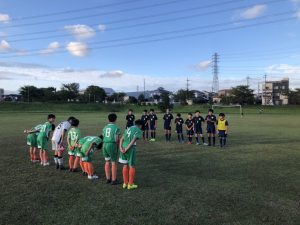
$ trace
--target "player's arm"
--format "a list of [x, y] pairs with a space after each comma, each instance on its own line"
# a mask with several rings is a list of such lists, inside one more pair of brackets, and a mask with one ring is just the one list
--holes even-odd
[[125, 148], [123, 153], [126, 153], [134, 144], [137, 140], [137, 138], [133, 138], [133, 139], [126, 148]]
[[40, 130], [35, 130], [33, 131], [25, 129], [24, 132], [24, 133], [29, 134], [38, 133], [39, 131]]
[[[70, 133], [68, 133], [67, 138], [67, 142], [69, 149], [73, 150], [73, 146], [71, 146], [70, 139]], [[75, 141], [75, 143], [76, 143], [76, 142]]]
[[88, 156], [88, 155], [93, 147], [95, 143], [91, 143], [91, 144], [88, 149], [85, 155]]
[[226, 126], [225, 134], [228, 134], [229, 128], [228, 129], [229, 125], [228, 121], [227, 120], [225, 124]]
[[65, 132], [68, 130], [64, 129], [63, 129], [60, 140], [58, 144], [64, 143], [63, 142], [65, 134]]
[[119, 148], [122, 153], [124, 153], [124, 151], [122, 146], [124, 138], [123, 136], [122, 136], [119, 142]]

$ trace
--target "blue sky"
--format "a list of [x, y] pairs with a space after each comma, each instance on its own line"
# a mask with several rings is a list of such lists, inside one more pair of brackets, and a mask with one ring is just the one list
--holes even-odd
[[[137, 1], [121, 0], [84, 1], [58, 0], [46, 1], [30, 0], [24, 1], [18, 0], [0, 1], [0, 87], [15, 92], [21, 85], [30, 84], [41, 87], [46, 86], [60, 87], [62, 83], [79, 82], [82, 89], [91, 84], [114, 88], [120, 91], [135, 91], [138, 85], [141, 90], [144, 78], [146, 82], [146, 90], [161, 86], [173, 91], [186, 87], [185, 78], [189, 77], [192, 89], [211, 90], [212, 82], [211, 57], [214, 52], [220, 53], [219, 69], [220, 89], [246, 83], [246, 77], [249, 76], [251, 86], [254, 90], [266, 72], [269, 79], [279, 79], [283, 77], [291, 77], [291, 87], [300, 87], [300, 0], [294, 0], [234, 0], [205, 1], [193, 0], [141, 0]], [[185, 35], [185, 37], [174, 39], [178, 35]], [[154, 42], [153, 39], [169, 39]], [[173, 32], [162, 36], [162, 32]], [[122, 45], [118, 47], [107, 47], [112, 45]], [[131, 44], [139, 41], [144, 42], [139, 44]], [[263, 25], [256, 25], [260, 23], [270, 23]], [[39, 34], [32, 34], [37, 32], [46, 32]], [[191, 31], [186, 29], [197, 28]], [[224, 29], [228, 31], [218, 32]]]

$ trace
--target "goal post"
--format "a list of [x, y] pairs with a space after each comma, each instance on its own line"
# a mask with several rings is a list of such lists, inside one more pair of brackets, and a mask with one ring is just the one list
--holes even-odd
[[237, 104], [235, 105], [226, 105], [214, 104], [213, 106], [212, 104], [212, 109], [215, 110], [217, 108], [238, 108], [239, 110], [240, 116], [243, 117], [243, 113], [244, 115], [242, 105]]

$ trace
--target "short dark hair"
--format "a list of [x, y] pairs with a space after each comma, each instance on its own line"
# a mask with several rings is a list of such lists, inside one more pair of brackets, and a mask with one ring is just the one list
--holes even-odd
[[139, 119], [135, 121], [135, 125], [140, 126], [143, 124], [141, 120]]
[[188, 115], [193, 116], [193, 114], [192, 113], [188, 113]]
[[131, 109], [127, 110], [133, 112], [133, 110]]
[[55, 125], [53, 123], [52, 125], [52, 131], [56, 130], [55, 129]]
[[50, 119], [54, 118], [55, 120], [56, 116], [53, 114], [49, 114], [47, 118]]
[[200, 113], [200, 111], [198, 110], [196, 110], [195, 113]]
[[177, 113], [177, 116], [180, 117], [181, 117], [181, 113]]
[[208, 111], [209, 112], [215, 113], [214, 112], [214, 110], [210, 108]]
[[71, 120], [71, 124], [72, 126], [77, 127], [79, 124], [79, 120], [75, 118], [76, 119]]
[[75, 119], [77, 119], [75, 117], [71, 116], [66, 120], [70, 122], [71, 122]]
[[144, 112], [148, 112], [146, 108], [144, 111]]
[[117, 115], [114, 113], [110, 113], [108, 116], [109, 123], [110, 122], [115, 122], [117, 119]]
[[150, 109], [150, 112], [154, 112], [154, 109]]
[[221, 117], [225, 117], [225, 114], [224, 113], [220, 113], [219, 116]]

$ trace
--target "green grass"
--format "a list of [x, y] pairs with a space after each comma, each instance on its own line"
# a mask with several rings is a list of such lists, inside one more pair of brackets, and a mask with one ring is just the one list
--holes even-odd
[[[260, 115], [251, 107], [243, 119], [237, 114], [231, 113], [227, 114], [230, 125], [229, 144], [226, 150], [173, 143], [166, 145], [163, 139], [161, 119], [159, 122], [158, 139], [157, 143], [145, 143], [139, 141], [138, 146], [136, 182], [140, 188], [133, 191], [122, 190], [121, 186], [112, 186], [104, 184], [103, 159], [101, 152], [95, 152], [94, 166], [101, 179], [93, 183], [79, 174], [72, 174], [55, 170], [52, 166], [46, 168], [29, 163], [25, 138], [22, 130], [44, 121], [45, 113], [1, 112], [0, 148], [1, 154], [0, 172], [1, 176], [0, 209], [0, 225], [29, 224], [63, 225], [78, 224], [151, 224], [155, 225], [164, 224], [225, 224], [258, 225], [262, 224], [279, 225], [300, 224], [300, 148], [299, 144], [300, 108], [269, 108], [265, 114]], [[80, 126], [83, 135], [99, 134], [105, 122], [106, 112], [77, 112], [72, 114], [80, 119]], [[57, 123], [65, 118], [72, 113], [57, 113]], [[124, 127], [124, 113], [119, 113], [119, 126]], [[184, 112], [193, 108], [182, 108]]]

